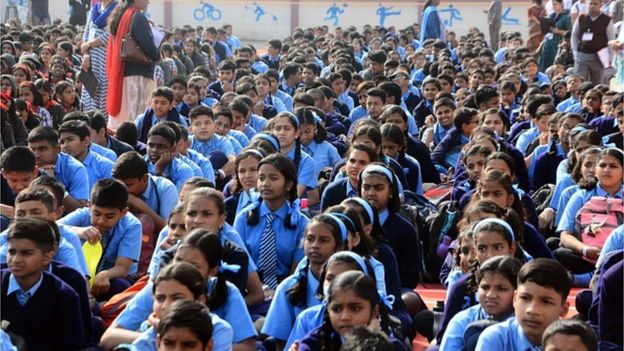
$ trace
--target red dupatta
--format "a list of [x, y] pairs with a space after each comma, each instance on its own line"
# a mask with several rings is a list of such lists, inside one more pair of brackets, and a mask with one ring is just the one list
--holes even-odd
[[107, 74], [109, 87], [106, 102], [107, 111], [110, 116], [116, 116], [120, 113], [122, 96], [125, 63], [121, 56], [122, 39], [130, 30], [134, 14], [139, 10], [135, 7], [131, 6], [122, 14], [117, 30], [116, 35], [112, 35], [107, 47]]

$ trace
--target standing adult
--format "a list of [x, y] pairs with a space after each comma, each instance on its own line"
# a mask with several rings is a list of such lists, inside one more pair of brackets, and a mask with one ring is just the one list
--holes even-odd
[[87, 13], [89, 10], [90, 5], [89, 0], [68, 0], [70, 8], [70, 14], [69, 23], [73, 25], [79, 25], [81, 26], [86, 24], [87, 20]]
[[571, 24], [569, 16], [569, 11], [563, 8], [563, 0], [552, 0], [552, 3], [554, 11], [549, 17], [554, 20], [555, 26], [550, 28], [550, 32], [545, 35], [543, 44], [542, 45], [538, 63], [539, 65], [540, 71], [545, 72], [547, 68], [553, 64], [556, 56], [559, 44], [566, 32], [571, 29]]
[[49, 10], [49, 0], [31, 0], [31, 16], [32, 24], [36, 26], [41, 25], [47, 25], [51, 23], [50, 19]]
[[570, 10], [570, 13], [571, 23], [575, 23], [579, 15], [587, 13], [588, 0], [577, 0], [572, 6]]
[[91, 8], [83, 36], [83, 42], [81, 46], [81, 51], [83, 55], [82, 65], [82, 69], [90, 72], [97, 78], [98, 86], [97, 92], [88, 92], [87, 89], [82, 89], [81, 96], [81, 102], [85, 110], [93, 110], [106, 111], [106, 99], [108, 88], [108, 81], [106, 73], [106, 50], [110, 35], [107, 29], [107, 25], [109, 17], [118, 4], [116, 0], [102, 0]]
[[616, 70], [616, 74], [611, 83], [611, 89], [620, 92], [624, 91], [624, 25], [621, 25], [619, 31], [618, 36], [616, 39], [609, 42], [609, 47], [613, 50], [614, 54], [613, 66], [614, 66]]
[[540, 22], [540, 18], [546, 16], [546, 12], [542, 0], [532, 0], [532, 4], [528, 9], [528, 34], [527, 47], [531, 52], [535, 52], [539, 47], [544, 37], [544, 35], [541, 30]]
[[440, 0], [427, 0], [424, 6], [424, 9], [422, 19], [420, 37], [420, 43], [422, 44], [427, 39], [439, 39], [445, 41], [445, 31], [444, 26], [440, 18], [439, 13], [437, 7], [440, 3]]
[[609, 41], [614, 39], [615, 32], [611, 17], [602, 13], [601, 10], [602, 5], [600, 0], [589, 0], [588, 13], [579, 15], [578, 19], [574, 24], [571, 37], [571, 43], [573, 52], [576, 59], [574, 69], [575, 73], [581, 75], [586, 81], [590, 80], [595, 84], [603, 84], [604, 68], [599, 58], [597, 53], [601, 50], [606, 47]]
[[[111, 39], [107, 48], [107, 74], [109, 82], [109, 86], [106, 103], [107, 110], [109, 115], [108, 128], [115, 131], [120, 124], [127, 121], [133, 122], [136, 117], [145, 111], [149, 103], [152, 90], [156, 88], [154, 77], [155, 62], [160, 60], [159, 49], [155, 46], [153, 36], [149, 22], [142, 12], [147, 6], [150, 0], [124, 0], [113, 13], [110, 27]], [[129, 32], [139, 47], [153, 63], [144, 64], [123, 60], [121, 56], [122, 40]]]
[[487, 13], [487, 20], [489, 29], [490, 43], [490, 47], [493, 52], [496, 52], [499, 42], [499, 36], [501, 27], [502, 15], [502, 0], [492, 0], [489, 7], [487, 11], [483, 10]]

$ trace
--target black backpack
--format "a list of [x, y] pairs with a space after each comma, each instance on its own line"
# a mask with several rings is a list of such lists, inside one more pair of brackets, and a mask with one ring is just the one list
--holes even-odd
[[457, 201], [450, 200], [441, 203], [437, 212], [433, 213], [426, 218], [426, 222], [427, 230], [429, 234], [423, 244], [425, 248], [425, 254], [429, 268], [428, 272], [433, 281], [439, 281], [439, 275], [440, 269], [448, 251], [448, 246], [452, 240], [456, 239], [458, 234], [457, 225], [461, 217], [461, 213], [458, 207]]

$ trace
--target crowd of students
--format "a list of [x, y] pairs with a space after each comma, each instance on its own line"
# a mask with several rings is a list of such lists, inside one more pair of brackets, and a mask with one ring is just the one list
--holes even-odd
[[[419, 42], [419, 25], [402, 28], [297, 28], [289, 38], [269, 41], [264, 56], [234, 36], [230, 25], [219, 29], [187, 26], [170, 30], [160, 48], [161, 60], [154, 67], [155, 88], [145, 111], [111, 130], [107, 111], [88, 109], [80, 97], [91, 94], [84, 81], [84, 28], [56, 22], [53, 26], [2, 25], [1, 128], [1, 313], [0, 346], [7, 350], [411, 350], [413, 337], [427, 338], [433, 350], [614, 350], [623, 348], [622, 289], [624, 242], [623, 165], [624, 95], [602, 84], [596, 85], [556, 63], [542, 72], [518, 33], [503, 33], [497, 52], [488, 48], [483, 35], [476, 27], [463, 37], [447, 31], [445, 41], [429, 39]], [[446, 299], [430, 311], [417, 292], [429, 283], [447, 287]], [[567, 320], [571, 287], [585, 288], [576, 296], [577, 317]], [[97, 47], [105, 47], [107, 35], [102, 35]]]

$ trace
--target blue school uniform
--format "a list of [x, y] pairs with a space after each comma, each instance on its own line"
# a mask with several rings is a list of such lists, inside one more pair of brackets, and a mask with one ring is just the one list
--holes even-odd
[[254, 61], [251, 66], [253, 70], [254, 70], [259, 73], [265, 73], [269, 68], [266, 63], [265, 63], [262, 61]]
[[564, 112], [573, 113], [580, 113], [582, 110], [582, 105], [580, 101], [577, 101], [566, 108]]
[[54, 175], [56, 179], [63, 183], [67, 192], [76, 200], [89, 200], [90, 191], [88, 174], [85, 166], [73, 157], [65, 153], [59, 153], [55, 164]]
[[[145, 112], [136, 117], [134, 122], [136, 126], [140, 136], [143, 129], [143, 125], [145, 124]], [[156, 116], [150, 107], [151, 113], [148, 114], [151, 115], [151, 126], [153, 126], [160, 122], [168, 120], [168, 115], [160, 117], [160, 118]], [[188, 129], [189, 125], [186, 118], [182, 118], [183, 116], [179, 113], [179, 124], [183, 127]], [[176, 111], [177, 113], [177, 108]]]
[[406, 188], [411, 191], [419, 195], [423, 194], [422, 178], [421, 174], [421, 170], [419, 162], [414, 158], [406, 154], [401, 154], [396, 161], [401, 165], [404, 174], [407, 181]]
[[[302, 272], [307, 264], [307, 258], [304, 257], [297, 268], [294, 273], [285, 279], [277, 286], [262, 329], [262, 334], [268, 335], [280, 340], [287, 340], [296, 318], [304, 309], [320, 304], [321, 302], [316, 296], [316, 291], [319, 285], [319, 282], [310, 269], [306, 269], [306, 272]], [[305, 302], [298, 306], [292, 305], [286, 291], [296, 284], [299, 280], [302, 274], [305, 274], [307, 279], [306, 286], [306, 297]]]
[[287, 93], [283, 91], [278, 89], [274, 96], [280, 99], [281, 100], [288, 111], [292, 111], [293, 109], [293, 100], [292, 96]]
[[[534, 149], [528, 171], [529, 178], [535, 189], [544, 184], [551, 184], [555, 183], [556, 177], [556, 170], [555, 165], [558, 165], [561, 160], [565, 158], [566, 154], [560, 143], [556, 143], [553, 149], [552, 141], [547, 144], [538, 146]], [[554, 151], [554, 153], [550, 153], [550, 151]]]
[[230, 129], [228, 133], [229, 136], [238, 142], [241, 147], [244, 148], [249, 144], [250, 138], [243, 132], [238, 130], [232, 129]]
[[578, 185], [574, 184], [574, 185], [569, 186], [560, 194], [559, 200], [556, 207], [562, 210], [557, 210], [554, 224], [556, 228], [560, 222], [566, 205], [568, 203], [573, 194], [582, 189]]
[[227, 157], [235, 156], [234, 150], [230, 142], [225, 138], [219, 135], [215, 134], [209, 139], [204, 141], [199, 140], [194, 137], [191, 137], [191, 145], [190, 149], [194, 150], [205, 156], [207, 156], [214, 151], [220, 151], [224, 153]]
[[243, 148], [239, 141], [236, 139], [231, 135], [227, 134], [228, 135], [224, 135], [224, 138], [228, 140], [232, 146], [235, 154], [237, 155], [241, 152]]
[[94, 152], [88, 152], [86, 157], [82, 162], [85, 167], [86, 168], [89, 182], [89, 189], [92, 189], [95, 184], [98, 180], [103, 179], [111, 178], [112, 170], [114, 163], [109, 159]]
[[439, 351], [447, 351], [462, 350], [464, 347], [464, 343], [463, 334], [469, 324], [475, 321], [488, 319], [489, 317], [483, 309], [481, 305], [475, 305], [456, 314], [449, 323], [442, 339]]
[[195, 177], [203, 177], [203, 172], [198, 165], [191, 160], [187, 156], [180, 154], [175, 157], [184, 163], [191, 168]]
[[[26, 292], [22, 290], [18, 283], [7, 268], [1, 271], [2, 278], [1, 291], [1, 301], [2, 307], [0, 319], [11, 322], [11, 331], [23, 337], [29, 350], [83, 350], [87, 345], [86, 335], [82, 323], [82, 317], [80, 310], [79, 296], [71, 287], [52, 274], [43, 271], [40, 278], [32, 288]], [[30, 296], [24, 304], [20, 303], [18, 294], [29, 293]]]
[[187, 149], [187, 157], [200, 167], [203, 173], [203, 177], [207, 179], [214, 184], [216, 184], [215, 179], [214, 169], [209, 159], [205, 157], [200, 153], [191, 149]]
[[560, 162], [557, 167], [556, 174], [556, 178], [557, 182], [561, 181], [565, 175], [570, 175], [567, 170], [568, 166], [568, 158], [566, 158]]
[[348, 107], [349, 111], [353, 110], [355, 106], [354, 107], [354, 102], [353, 98], [349, 95], [349, 91], [347, 90], [346, 90], [340, 95], [339, 95], [337, 99]]
[[277, 113], [286, 112], [288, 111], [285, 104], [283, 103], [281, 99], [275, 96], [270, 96], [268, 95], [264, 100], [265, 105], [269, 105], [274, 107], [276, 109]]
[[[214, 313], [210, 313], [213, 328], [212, 333], [213, 347], [213, 351], [232, 351], [232, 345], [233, 329], [231, 325], [219, 317]], [[157, 351], [156, 344], [157, 332], [153, 327], [149, 327], [147, 330], [143, 331], [139, 337], [129, 346], [130, 350], [135, 351]]]
[[319, 174], [321, 170], [327, 167], [331, 167], [338, 162], [342, 160], [335, 146], [326, 141], [319, 143], [313, 140], [306, 146], [302, 145], [302, 150], [307, 154], [314, 160], [316, 168], [316, 173]]
[[415, 288], [419, 281], [421, 247], [420, 249], [418, 234], [412, 225], [406, 220], [398, 214], [390, 212], [386, 209], [379, 213], [379, 217], [380, 223], [384, 229], [389, 244], [393, 249], [396, 256], [401, 286], [407, 288], [411, 289]]
[[[186, 181], [194, 176], [193, 169], [181, 160], [177, 158], [173, 158], [171, 162], [165, 168], [161, 176], [166, 178], [172, 181], [176, 186], [179, 192]], [[148, 167], [148, 173], [155, 175], [155, 168], [154, 164], [150, 161], [147, 155], [143, 157], [147, 161]]]
[[148, 174], [148, 179], [147, 186], [140, 196], [143, 201], [163, 219], [167, 220], [172, 209], [176, 206], [178, 199], [178, 191], [175, 185], [168, 179], [163, 177], [155, 176]]
[[108, 148], [92, 142], [89, 147], [89, 151], [95, 152], [96, 153], [108, 159], [113, 162], [115, 162], [117, 158], [117, 154], [112, 150]]
[[340, 204], [344, 200], [348, 198], [358, 196], [357, 190], [352, 186], [348, 178], [344, 177], [345, 178], [337, 178], [332, 182], [326, 186], [322, 194], [321, 199], [321, 210], [323, 211], [332, 206]]
[[[469, 142], [469, 138], [461, 133], [456, 128], [452, 128], [448, 133], [436, 147], [431, 154], [431, 159], [440, 171], [448, 169], [450, 167], [457, 168], [458, 162], [461, 155], [461, 148]], [[440, 166], [443, 169], [439, 169]]]
[[17, 349], [12, 343], [10, 337], [4, 330], [0, 329], [0, 349], [6, 351], [17, 351]]
[[570, 97], [566, 99], [559, 103], [556, 107], [558, 112], [564, 112], [571, 106], [578, 103], [580, 101], [573, 96], [570, 96]]
[[491, 326], [485, 329], [481, 334], [477, 342], [476, 351], [498, 350], [499, 351], [514, 351], [518, 350], [527, 351], [536, 351], [541, 350], [541, 345], [534, 345], [529, 341], [515, 317], [511, 317], [503, 322]]
[[[523, 153], [523, 155], [527, 156], [527, 150], [529, 146], [535, 139], [539, 137], [540, 133], [539, 129], [535, 126], [530, 128], [523, 133], [518, 136], [518, 139], [515, 145], [517, 149]], [[532, 126], [534, 124], [531, 122]]]
[[356, 107], [350, 112], [349, 116], [348, 116], [352, 123], [352, 124], [356, 121], [360, 119], [368, 116], [368, 112], [362, 105]]
[[[216, 308], [212, 311], [214, 313], [226, 321], [233, 326], [233, 334], [232, 343], [239, 343], [247, 339], [257, 337], [256, 331], [242, 295], [236, 286], [228, 281], [226, 281], [227, 293], [226, 292], [227, 300], [223, 305]], [[216, 289], [217, 278], [212, 277], [207, 283], [208, 296]]]
[[292, 344], [296, 341], [301, 341], [307, 334], [321, 325], [323, 321], [324, 315], [327, 305], [324, 300], [322, 303], [308, 308], [297, 315], [294, 325], [290, 333], [284, 349], [289, 349]]
[[566, 206], [558, 226], [557, 229], [557, 233], [564, 231], [571, 233], [577, 233], [575, 222], [576, 215], [583, 205], [588, 202], [591, 198], [596, 196], [601, 197], [617, 198], [622, 199], [623, 197], [623, 189], [622, 185], [615, 195], [610, 194], [598, 183], [594, 189], [590, 190], [582, 190], [575, 193], [570, 199], [570, 200]]
[[434, 139], [432, 139], [434, 147], [442, 141], [442, 140], [448, 133], [453, 127], [454, 129], [453, 125], [452, 125], [447, 128], [443, 127], [439, 122], [436, 122], [433, 127], [433, 132], [432, 130], [433, 138]]
[[[78, 254], [72, 245], [65, 240], [65, 239], [61, 237], [59, 245], [53, 258], [54, 260], [62, 263], [70, 267], [84, 275], [89, 275], [83, 271], [78, 258]], [[0, 264], [7, 263], [9, 245], [7, 241], [0, 246]], [[6, 231], [1, 234], [6, 240], [7, 231]]]
[[[270, 213], [277, 215], [272, 223], [272, 227], [275, 233], [276, 241], [277, 271], [278, 281], [288, 275], [294, 262], [299, 262], [304, 256], [301, 243], [308, 220], [298, 209], [291, 209], [288, 200], [277, 211], [273, 212], [267, 207], [265, 202], [256, 203], [245, 208], [242, 212], [238, 213], [235, 220], [234, 227], [244, 242], [248, 252], [250, 253], [253, 262], [257, 265], [260, 257], [260, 245], [262, 236], [266, 226], [266, 216]], [[254, 206], [260, 206], [259, 211], [259, 223], [252, 226], [247, 223], [247, 211], [251, 211]], [[292, 229], [286, 227], [285, 222], [287, 216], [291, 216], [291, 224], [296, 227]]]
[[[269, 121], [265, 118], [261, 116], [251, 113], [250, 120], [249, 118], [248, 124], [254, 131], [258, 132], [262, 131], [268, 122]], [[254, 136], [248, 136], [250, 135], [246, 132], [245, 133], [250, 139]]]
[[[299, 160], [297, 172], [298, 178], [298, 184], [304, 185], [308, 188], [315, 189], [318, 185], [318, 172], [315, 161], [309, 155], [302, 151], [301, 152], [301, 156]], [[292, 147], [290, 151], [287, 153], [287, 157], [294, 162], [295, 158], [295, 147]]]
[[[137, 263], [139, 259], [141, 247], [142, 229], [140, 221], [128, 211], [110, 230], [102, 234], [103, 256], [98, 271], [106, 270], [115, 266], [118, 257], [123, 257], [133, 261], [128, 273], [130, 275], [135, 274], [137, 270]], [[84, 227], [92, 226], [90, 212], [89, 208], [80, 208], [69, 214], [59, 221], [67, 226]]]
[[571, 175], [566, 173], [562, 178], [557, 180], [557, 183], [549, 204], [549, 206], [559, 212], [563, 212], [564, 208], [559, 208], [559, 200], [564, 190], [571, 186], [575, 184], [571, 177]]

